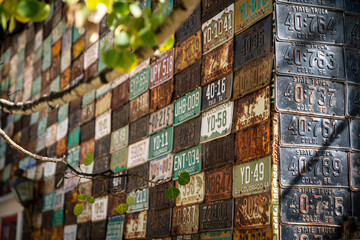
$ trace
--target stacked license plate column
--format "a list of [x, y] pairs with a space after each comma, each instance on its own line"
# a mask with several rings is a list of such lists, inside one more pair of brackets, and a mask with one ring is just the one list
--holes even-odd
[[359, 76], [360, 59], [359, 50], [360, 2], [347, 0], [308, 1], [300, 5], [293, 1], [278, 0], [275, 5], [276, 38], [275, 43], [275, 105], [276, 113], [274, 117], [279, 123], [279, 146], [278, 151], [280, 194], [280, 209], [281, 239], [294, 239], [338, 239], [341, 235], [341, 225], [347, 216], [359, 216], [360, 157], [359, 153], [360, 107], [359, 103], [360, 97]]

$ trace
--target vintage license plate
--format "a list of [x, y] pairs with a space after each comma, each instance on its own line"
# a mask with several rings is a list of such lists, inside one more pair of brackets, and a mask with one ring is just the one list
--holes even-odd
[[360, 189], [360, 153], [351, 153], [350, 156], [350, 186], [351, 190], [355, 191], [359, 191]]
[[199, 29], [199, 31], [180, 43], [177, 44], [175, 48], [175, 73], [177, 73], [189, 66], [191, 65], [201, 58], [202, 54], [202, 52], [201, 31]]
[[233, 40], [229, 40], [229, 41], [223, 44], [209, 53], [203, 57], [202, 72], [202, 77], [201, 84], [204, 85], [214, 80], [224, 76], [232, 72], [233, 70], [234, 53], [233, 48], [233, 44], [234, 44]]
[[[68, 149], [70, 149], [79, 145], [80, 139], [80, 129], [79, 127], [75, 129], [68, 134], [68, 144], [67, 142]], [[38, 140], [39, 142], [39, 137]]]
[[276, 71], [280, 73], [287, 74], [291, 73], [296, 74], [305, 74], [310, 76], [342, 79], [345, 77], [344, 68], [344, 60], [343, 49], [339, 46], [315, 44], [296, 42], [281, 42], [275, 41], [275, 48], [276, 52], [275, 57]]
[[[344, 25], [345, 39], [345, 45], [350, 48], [355, 48], [359, 49], [360, 47], [360, 24], [359, 26], [360, 21], [360, 17], [356, 15], [348, 15], [346, 14], [344, 19], [345, 23]], [[360, 8], [360, 3], [359, 6]]]
[[345, 0], [345, 11], [355, 13], [360, 13], [360, 2], [357, 0]]
[[201, 28], [201, 4], [199, 4], [192, 13], [181, 25], [177, 30], [175, 33], [175, 38], [176, 42], [180, 42], [196, 32], [198, 30]]
[[200, 218], [199, 229], [201, 231], [208, 231], [224, 229], [231, 229], [233, 225], [233, 221], [234, 203], [233, 199], [228, 199], [230, 200], [216, 202], [212, 203], [206, 203], [200, 204], [200, 208], [199, 217]]
[[174, 108], [175, 113], [174, 120], [174, 126], [175, 126], [188, 120], [198, 116], [200, 115], [201, 107], [201, 88], [197, 88], [197, 89], [176, 100], [175, 99]]
[[130, 104], [125, 104], [125, 105], [117, 109], [112, 111], [112, 116], [111, 123], [112, 121], [111, 127], [112, 131], [114, 131], [124, 126], [129, 123], [130, 108]]
[[103, 196], [105, 197], [97, 198], [96, 198], [94, 203], [92, 204], [91, 221], [98, 221], [105, 220], [107, 215], [108, 196]]
[[[127, 178], [128, 177], [124, 176], [122, 177], [118, 177], [109, 179], [109, 187], [113, 193], [114, 192], [117, 193], [124, 192], [126, 188]], [[127, 170], [125, 170], [114, 174], [114, 176], [118, 176], [127, 174]], [[111, 206], [108, 208], [114, 212], [116, 211], [114, 209], [110, 209], [113, 207], [110, 205]], [[117, 205], [113, 206], [116, 207]], [[111, 200], [111, 197], [110, 198]]]
[[360, 205], [358, 204], [360, 200], [360, 192], [358, 191], [353, 192], [355, 191], [351, 192], [352, 209], [353, 215], [354, 216], [359, 218], [360, 216]]
[[347, 115], [348, 115], [354, 118], [360, 118], [360, 87], [356, 85], [348, 84], [347, 87]]
[[170, 152], [172, 151], [173, 147], [174, 128], [172, 126], [168, 128], [154, 134], [150, 136], [149, 151], [149, 159], [152, 159], [160, 156]]
[[146, 92], [135, 99], [131, 101], [130, 100], [130, 104], [129, 121], [131, 122], [135, 121], [148, 113], [149, 107], [149, 91]]
[[95, 140], [97, 140], [105, 136], [106, 135], [110, 134], [111, 128], [111, 111], [109, 111], [101, 115], [96, 118], [95, 127]]
[[125, 82], [114, 88], [113, 89], [112, 99], [111, 102], [111, 107], [112, 109], [116, 109], [122, 106], [128, 102], [129, 100], [129, 90], [130, 84], [128, 80], [125, 81]]
[[135, 203], [131, 205], [128, 206], [127, 213], [135, 212], [139, 212], [144, 210], [148, 210], [149, 206], [149, 188], [143, 188], [145, 189], [138, 190], [134, 192], [130, 192], [129, 195], [129, 196], [134, 198], [135, 199]]
[[[98, 59], [99, 47], [99, 43], [98, 41], [95, 43], [89, 48], [85, 51], [84, 56], [84, 69], [86, 69], [93, 63]], [[97, 71], [97, 68], [96, 69]]]
[[248, 28], [261, 19], [265, 17], [270, 14], [273, 10], [272, 0], [253, 0], [255, 1], [247, 0], [236, 0], [235, 3], [235, 33], [237, 34], [243, 31]]
[[287, 145], [316, 146], [320, 147], [324, 146], [346, 148], [350, 146], [349, 128], [348, 119], [335, 119], [315, 117], [293, 115], [289, 114], [280, 114], [280, 138], [281, 144]]
[[238, 100], [234, 104], [234, 117], [233, 122], [232, 131], [238, 131], [245, 128], [249, 127], [262, 122], [268, 119], [270, 115], [270, 87], [268, 86], [252, 94]]
[[226, 199], [231, 198], [232, 190], [232, 167], [229, 165], [224, 167], [210, 170], [206, 172], [205, 181], [205, 187], [206, 185], [205, 194], [205, 198], [206, 202], [213, 201], [222, 200]]
[[302, 5], [310, 5], [319, 7], [334, 8], [344, 9], [344, 4], [343, 0], [308, 0], [304, 1], [294, 0], [278, 0], [278, 2], [291, 3], [299, 4], [300, 3]]
[[128, 148], [126, 148], [116, 152], [111, 155], [110, 169], [114, 172], [117, 172], [126, 169], [127, 165], [128, 153]]
[[[82, 143], [92, 138], [94, 138], [95, 134], [95, 119], [92, 119], [92, 120], [80, 126], [81, 133], [81, 137], [80, 139], [81, 143]], [[71, 116], [69, 120], [71, 123], [72, 119]], [[77, 115], [75, 114], [74, 114], [70, 116]], [[68, 129], [71, 130], [73, 129]], [[64, 122], [66, 122], [65, 120]]]
[[258, 194], [247, 196], [243, 196], [235, 199], [235, 224], [236, 228], [260, 226], [270, 225], [271, 200], [270, 192], [267, 193]]
[[64, 226], [64, 231], [63, 236], [64, 240], [72, 240], [76, 239], [77, 228], [77, 224], [71, 224], [73, 225], [68, 225]]
[[128, 174], [129, 174], [127, 178], [127, 186], [126, 190], [129, 191], [133, 191], [140, 188], [147, 187], [148, 185], [148, 181], [147, 181], [149, 176], [148, 171], [149, 173], [149, 165], [148, 163], [144, 163], [144, 164], [134, 167], [128, 170]]
[[227, 0], [220, 1], [214, 0], [205, 0], [202, 4], [202, 22], [204, 22], [208, 20], [210, 18], [215, 15], [223, 9], [233, 3], [235, 1]]
[[106, 231], [106, 239], [109, 240], [114, 240], [121, 239], [123, 236], [124, 227], [125, 215], [116, 215], [118, 216], [114, 216], [108, 217], [108, 221]]
[[190, 182], [186, 185], [180, 185], [177, 180], [175, 183], [175, 187], [177, 187], [180, 191], [180, 193], [176, 200], [176, 206], [201, 202], [204, 200], [205, 194], [205, 176], [204, 172], [197, 174], [190, 177]]
[[231, 72], [230, 74], [218, 80], [207, 85], [202, 88], [202, 110], [205, 110], [212, 107], [216, 106], [221, 103], [225, 102], [231, 98], [232, 88], [233, 75]]
[[155, 112], [150, 115], [149, 124], [149, 133], [150, 135], [163, 129], [172, 125], [173, 124], [174, 114], [173, 115], [174, 105], [172, 104], [169, 105]]
[[339, 226], [344, 221], [345, 217], [350, 215], [351, 211], [350, 197], [350, 193], [347, 189], [329, 188], [324, 188], [317, 187], [313, 188], [295, 188], [281, 189], [280, 192], [281, 199], [280, 210], [280, 222], [288, 224], [318, 225], [331, 226]]
[[143, 117], [130, 124], [129, 129], [129, 143], [131, 144], [133, 143], [149, 136], [148, 134], [149, 130], [149, 116], [147, 115]]
[[143, 211], [138, 213], [126, 214], [125, 231], [124, 235], [125, 239], [136, 239], [145, 238], [146, 236], [147, 216], [147, 211]]
[[[234, 240], [243, 240], [254, 239], [265, 240], [269, 240], [273, 239], [272, 229], [270, 228], [257, 228], [255, 229], [236, 229], [234, 235]], [[289, 238], [290, 240], [290, 235]]]
[[173, 152], [175, 153], [180, 151], [194, 146], [199, 144], [200, 136], [200, 127], [201, 121], [200, 117], [198, 117], [178, 126], [174, 128], [174, 141]]
[[352, 120], [351, 123], [351, 132], [350, 130], [351, 145], [352, 149], [360, 150], [360, 120]]
[[182, 71], [175, 75], [174, 80], [174, 95], [175, 99], [180, 98], [178, 97], [182, 96], [188, 92], [193, 90], [199, 86], [201, 81], [201, 60], [200, 60], [195, 63]]
[[130, 168], [141, 164], [147, 162], [149, 154], [149, 138], [147, 138], [145, 139], [140, 141], [133, 144], [129, 146], [128, 160], [127, 164], [127, 168]]
[[165, 82], [173, 77], [174, 73], [174, 52], [175, 52], [174, 48], [172, 48], [160, 56], [156, 61], [151, 64], [150, 88], [150, 89], [155, 87]]
[[150, 73], [151, 69], [150, 66], [139, 71], [133, 76], [130, 79], [130, 93], [129, 97], [131, 101], [132, 100], [139, 96], [146, 91], [149, 87], [150, 77]]
[[169, 187], [173, 187], [174, 185], [173, 181], [172, 183], [168, 183], [160, 184], [150, 188], [150, 199], [149, 197], [150, 203], [150, 208], [151, 210], [155, 209], [154, 210], [166, 208], [171, 208], [175, 205], [175, 201], [170, 199], [166, 197], [165, 192]]
[[309, 149], [293, 148], [280, 148], [280, 184], [287, 187], [294, 186], [302, 186], [306, 187], [311, 186], [338, 187], [348, 187], [349, 185], [348, 178], [349, 180], [348, 171], [348, 158], [347, 153], [334, 150]]
[[266, 192], [270, 190], [272, 177], [271, 170], [271, 157], [269, 156], [264, 158], [234, 166], [233, 171], [233, 196], [235, 197], [254, 194], [262, 193]]
[[202, 24], [203, 40], [203, 55], [210, 51], [214, 49], [233, 37], [234, 33], [234, 4], [231, 5], [224, 9], [214, 17]]
[[344, 29], [343, 24], [344, 24], [342, 12], [329, 10], [323, 8], [300, 6], [294, 5], [276, 4], [276, 12], [277, 38], [284, 40], [298, 40], [310, 42], [317, 42], [335, 44], [344, 44]]
[[172, 234], [174, 235], [185, 234], [197, 233], [199, 228], [199, 205], [197, 204], [195, 205], [181, 206], [173, 208]]
[[80, 158], [82, 161], [81, 163], [83, 163], [83, 160], [86, 156], [87, 153], [90, 152], [94, 153], [95, 143], [95, 142], [94, 138], [91, 139], [85, 142], [81, 143], [80, 150]]
[[341, 229], [340, 227], [318, 226], [310, 226], [302, 225], [298, 226], [290, 225], [282, 225], [281, 228], [281, 239], [303, 239], [316, 240], [314, 239], [332, 240], [341, 239]]
[[[360, 82], [360, 70], [359, 72], [360, 66], [360, 55], [359, 51], [355, 51], [352, 49], [345, 49], [345, 58], [346, 60], [345, 65], [345, 69], [346, 73], [347, 81], [359, 84]], [[360, 26], [360, 21], [359, 24]]]
[[172, 100], [173, 91], [174, 89], [173, 79], [170, 80], [150, 90], [150, 105], [149, 112], [151, 113], [165, 106], [170, 104]]
[[147, 237], [153, 238], [157, 238], [166, 239], [165, 237], [166, 237], [170, 236], [171, 232], [172, 208], [167, 208], [169, 209], [157, 210], [151, 210], [148, 212], [147, 233]]
[[235, 50], [234, 69], [237, 70], [242, 66], [255, 59], [265, 55], [272, 51], [272, 20], [271, 15], [263, 20], [257, 23], [249, 29], [236, 36], [235, 41]]
[[201, 145], [199, 145], [188, 149], [181, 152], [179, 152], [174, 155], [173, 166], [172, 175], [173, 173], [172, 179], [174, 180], [178, 179], [179, 174], [183, 171], [185, 171], [189, 173], [189, 175], [193, 175], [199, 173], [201, 170], [202, 161], [201, 158]]
[[[171, 179], [172, 174], [173, 156], [172, 154], [168, 154], [163, 156], [162, 156], [150, 162], [149, 167], [149, 179], [154, 182], [160, 181], [162, 180], [163, 181]], [[150, 185], [152, 185], [151, 182]]]
[[129, 127], [129, 125], [126, 125], [126, 126], [119, 129], [111, 133], [111, 139], [110, 152], [112, 153], [128, 146]]
[[228, 135], [231, 131], [231, 128], [233, 112], [234, 102], [230, 101], [212, 109], [202, 114], [202, 119], [201, 130], [200, 141], [201, 143], [205, 142]]
[[211, 232], [201, 233], [200, 235], [200, 239], [203, 240], [207, 239], [222, 240], [232, 240], [232, 230], [230, 230], [226, 231]]
[[95, 111], [95, 117], [96, 117], [107, 111], [111, 106], [112, 93], [111, 92], [107, 92], [107, 93], [103, 95], [97, 99], [96, 98]]
[[339, 116], [344, 116], [345, 111], [344, 88], [343, 84], [331, 80], [312, 78], [313, 77], [291, 76], [277, 76], [276, 81], [276, 108], [280, 111], [311, 113], [322, 115]]
[[201, 145], [202, 149], [203, 166], [205, 170], [206, 169], [217, 167], [224, 165], [228, 163], [233, 163], [234, 161], [234, 136], [232, 133], [231, 135], [218, 139], [205, 143]]

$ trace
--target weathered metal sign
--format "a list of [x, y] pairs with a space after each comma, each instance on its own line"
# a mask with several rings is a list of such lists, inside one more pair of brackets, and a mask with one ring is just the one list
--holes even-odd
[[303, 186], [308, 187], [308, 186], [341, 187], [349, 187], [348, 176], [348, 158], [347, 153], [333, 150], [290, 148], [280, 148], [280, 184], [283, 186]]
[[147, 219], [147, 211], [143, 211], [139, 213], [126, 214], [126, 221], [124, 237], [127, 239], [137, 239], [144, 238], [146, 237]]
[[226, 231], [211, 232], [201, 233], [200, 235], [200, 239], [206, 239], [223, 240], [232, 240], [232, 231], [230, 230]]
[[315, 117], [293, 115], [289, 114], [280, 114], [280, 132], [281, 136], [280, 140], [282, 144], [289, 145], [314, 146], [323, 147], [323, 146], [338, 147], [342, 147], [346, 148], [350, 146], [349, 128], [349, 124], [347, 119], [335, 119]]
[[173, 123], [173, 119], [174, 115], [173, 112], [174, 106], [175, 105], [171, 104], [167, 106], [150, 115], [149, 124], [149, 133], [150, 135], [154, 133], [172, 125]]
[[95, 112], [95, 117], [96, 117], [102, 114], [108, 110], [111, 106], [112, 92], [107, 92], [107, 93], [96, 99]]
[[195, 205], [181, 206], [173, 208], [172, 230], [172, 234], [176, 235], [183, 234], [187, 234], [194, 233], [198, 232], [199, 226], [199, 205], [197, 204]]
[[176, 45], [175, 50], [175, 73], [179, 72], [187, 67], [191, 65], [201, 58], [202, 54], [201, 32], [200, 29], [199, 31], [180, 43]]
[[191, 175], [193, 175], [200, 172], [201, 170], [201, 163], [202, 165], [201, 156], [201, 145], [199, 145], [177, 153], [174, 156], [173, 167], [172, 172], [173, 176], [172, 179], [175, 180], [177, 179], [179, 174], [183, 171], [185, 171]]
[[236, 101], [234, 105], [234, 116], [232, 130], [237, 131], [259, 123], [268, 119], [270, 115], [270, 87], [268, 86], [264, 88], [259, 90], [258, 91]]
[[174, 128], [174, 141], [173, 152], [175, 153], [180, 151], [194, 146], [199, 144], [200, 136], [200, 129], [201, 119], [202, 118], [198, 117], [178, 126]]
[[202, 77], [201, 84], [204, 85], [216, 79], [226, 75], [233, 71], [233, 62], [234, 58], [233, 49], [233, 40], [229, 40], [229, 41], [223, 44], [209, 53], [203, 57], [202, 72]]
[[201, 79], [201, 62], [200, 60], [195, 63], [182, 71], [175, 75], [174, 80], [175, 78], [174, 89], [174, 95], [175, 99], [176, 99], [188, 92], [191, 91], [200, 85]]
[[340, 227], [318, 226], [308, 226], [302, 225], [298, 226], [290, 225], [282, 225], [281, 228], [281, 238], [284, 239], [315, 239], [332, 240], [341, 239], [341, 229]]
[[82, 160], [87, 156], [85, 155], [89, 152], [94, 153], [95, 144], [95, 140], [93, 138], [85, 142], [81, 143], [80, 152], [80, 159], [82, 159]]
[[140, 188], [146, 187], [150, 184], [148, 184], [149, 170], [149, 165], [147, 162], [143, 164], [129, 169], [128, 169], [127, 186], [126, 190], [129, 191], [133, 191]]
[[128, 143], [129, 129], [129, 125], [126, 125], [126, 126], [119, 129], [111, 133], [111, 141], [110, 152], [112, 153], [121, 149], [127, 147]]
[[231, 131], [232, 119], [233, 114], [234, 102], [230, 101], [203, 113], [202, 116], [201, 130], [200, 141], [201, 143], [205, 142], [228, 135]]
[[[342, 9], [344, 8], [344, 4], [343, 0], [320, 0], [322, 1], [314, 0], [308, 0], [300, 3], [303, 5], [306, 5], [322, 7], [331, 8], [337, 8]], [[297, 0], [278, 0], [278, 2], [291, 3], [299, 3], [299, 1]]]
[[211, 201], [216, 201], [231, 198], [232, 190], [232, 168], [230, 165], [224, 167], [210, 170], [206, 172], [205, 181], [205, 198], [206, 202]]
[[165, 129], [150, 136], [149, 149], [149, 159], [152, 159], [158, 157], [167, 153], [171, 152], [173, 147], [174, 132], [174, 128], [172, 126], [170, 127]]
[[[265, 240], [269, 240], [273, 239], [272, 229], [270, 228], [259, 228], [255, 229], [236, 229], [234, 235], [234, 240], [257, 239]], [[290, 235], [289, 238], [291, 238]]]
[[350, 188], [354, 191], [359, 191], [360, 189], [360, 154], [358, 153], [351, 153], [350, 156], [350, 172], [349, 170], [350, 176]]
[[50, 147], [52, 144], [56, 142], [57, 130], [57, 124], [54, 124], [52, 125], [46, 129], [45, 142], [46, 147]]
[[43, 198], [42, 211], [43, 212], [50, 210], [52, 210], [53, 206], [53, 199], [55, 192], [51, 192], [53, 193], [44, 194]]
[[210, 51], [214, 49], [233, 37], [234, 33], [234, 4], [231, 5], [224, 9], [219, 13], [209, 20], [202, 24], [203, 40], [203, 55]]
[[135, 212], [139, 212], [144, 210], [148, 210], [149, 206], [149, 188], [143, 188], [145, 189], [138, 190], [134, 192], [130, 192], [129, 195], [129, 196], [134, 198], [135, 199], [135, 203], [131, 205], [128, 206], [128, 210], [127, 211], [128, 213]]
[[114, 216], [108, 217], [108, 221], [106, 231], [106, 240], [115, 240], [122, 239], [123, 235], [124, 227], [125, 215], [116, 215], [118, 216]]
[[360, 13], [360, 5], [359, 1], [355, 0], [345, 0], [345, 9], [347, 12], [358, 13], [356, 14]]
[[151, 113], [171, 103], [172, 99], [173, 90], [174, 90], [173, 80], [172, 79], [150, 90], [150, 105], [149, 112]]
[[350, 48], [355, 48], [359, 49], [360, 47], [360, 27], [359, 25], [360, 17], [355, 15], [347, 15], [346, 13], [345, 18], [344, 30], [345, 36], [345, 45]]
[[63, 239], [66, 240], [76, 240], [77, 226], [77, 224], [74, 224], [70, 225], [65, 225], [64, 228]]
[[177, 30], [175, 34], [175, 38], [176, 42], [179, 42], [185, 39], [194, 33], [199, 29], [201, 28], [201, 4], [199, 4], [192, 13], [181, 25]]
[[278, 110], [283, 111], [310, 113], [314, 113], [322, 115], [339, 116], [344, 116], [345, 111], [344, 88], [343, 84], [330, 80], [296, 76], [289, 77], [285, 76], [277, 76], [276, 83], [276, 106]]
[[130, 102], [130, 108], [129, 117], [129, 121], [132, 122], [140, 118], [148, 113], [149, 107], [149, 91], [146, 92]]
[[129, 110], [129, 108], [130, 104], [125, 104], [125, 105], [113, 111], [112, 112], [112, 122], [111, 126], [113, 132], [114, 131], [124, 126], [129, 123], [130, 108]]
[[174, 108], [175, 115], [174, 118], [174, 126], [175, 126], [188, 120], [198, 116], [200, 115], [201, 107], [201, 88], [197, 88], [197, 89], [176, 100], [175, 99]]
[[306, 74], [311, 76], [342, 79], [345, 77], [344, 68], [344, 57], [342, 47], [339, 46], [314, 44], [297, 42], [280, 42], [276, 41], [275, 46], [276, 54], [275, 52], [276, 71], [280, 73], [287, 74], [291, 73], [296, 74]]
[[253, 194], [263, 193], [269, 191], [270, 191], [272, 177], [271, 174], [271, 157], [269, 156], [261, 159], [242, 164], [234, 166], [233, 171], [233, 196], [235, 197]]
[[128, 153], [128, 148], [126, 148], [116, 152], [111, 155], [110, 169], [114, 172], [117, 172], [126, 169], [127, 165]]
[[58, 227], [63, 225], [64, 213], [64, 209], [58, 209], [53, 211], [52, 222], [52, 226], [54, 231], [54, 228]]
[[173, 235], [172, 240], [198, 240], [200, 239], [200, 235], [198, 234], [186, 234], [188, 235], [182, 235], [174, 236]]
[[64, 193], [62, 189], [58, 190], [57, 190], [54, 195], [53, 200], [53, 209], [59, 209], [64, 207]]
[[282, 223], [312, 225], [339, 226], [344, 221], [345, 217], [351, 214], [350, 194], [349, 190], [336, 188], [323, 188], [318, 187], [314, 188], [294, 188], [280, 189], [281, 204], [280, 207], [280, 219]]
[[[118, 193], [125, 191], [126, 188], [127, 178], [128, 177], [124, 176], [122, 177], [118, 177], [110, 179], [109, 184], [110, 189]], [[123, 170], [125, 171], [119, 172], [114, 174], [114, 176], [118, 176], [122, 175], [127, 174], [127, 170]], [[109, 209], [112, 207], [110, 203], [109, 205]]]
[[141, 164], [147, 162], [149, 154], [149, 138], [147, 138], [145, 139], [140, 141], [133, 144], [129, 146], [129, 151], [128, 155], [127, 168], [131, 168], [133, 167]]
[[227, 164], [228, 163], [233, 163], [234, 161], [234, 136], [232, 133], [231, 135], [212, 141], [202, 144], [202, 151], [203, 165], [204, 169], [206, 169], [216, 167]]
[[149, 211], [148, 215], [147, 230], [147, 237], [154, 238], [160, 238], [160, 236], [163, 240], [164, 238], [170, 236], [171, 232], [172, 208], [168, 208], [168, 209], [159, 210], [155, 211], [153, 210]]
[[95, 140], [97, 140], [111, 133], [111, 112], [110, 110], [101, 115], [96, 118], [95, 127]]
[[96, 198], [94, 203], [92, 204], [91, 221], [98, 221], [105, 220], [107, 215], [108, 196], [103, 196], [105, 197], [97, 198]]
[[[81, 134], [80, 139], [82, 143], [92, 138], [94, 138], [95, 134], [95, 119], [92, 119], [92, 120], [82, 125], [80, 129], [81, 130]], [[70, 121], [72, 120], [70, 117]]]
[[360, 81], [359, 79], [360, 77], [360, 55], [359, 51], [355, 51], [352, 49], [345, 49], [345, 57], [346, 61], [345, 66], [345, 70], [347, 79], [346, 80], [350, 82], [358, 83], [359, 85]]
[[165, 82], [173, 77], [174, 71], [174, 48], [172, 48], [160, 56], [156, 61], [151, 64], [150, 89], [151, 88], [153, 88]]
[[235, 227], [238, 228], [260, 226], [270, 225], [271, 200], [270, 192], [266, 193], [258, 194], [247, 196], [243, 196], [235, 199]]
[[126, 138], [130, 138], [128, 140], [130, 144], [131, 144], [144, 138], [148, 137], [148, 135], [149, 129], [148, 131], [149, 125], [149, 117], [148, 115], [141, 118], [130, 124], [129, 129], [129, 136], [126, 136]]
[[255, 59], [265, 55], [271, 53], [272, 49], [272, 20], [271, 15], [263, 20], [257, 23], [249, 29], [236, 36], [235, 43], [235, 50], [234, 69], [237, 70], [238, 68]]
[[350, 133], [351, 143], [351, 148], [353, 149], [360, 150], [360, 120], [352, 120], [351, 123], [351, 129]]
[[149, 63], [149, 61], [146, 61], [146, 66], [140, 70], [137, 71], [130, 79], [130, 92], [129, 99], [132, 100], [143, 93], [149, 88], [150, 76], [150, 72], [151, 68], [150, 67], [146, 67]]
[[200, 219], [199, 228], [200, 231], [204, 231], [224, 229], [231, 229], [233, 225], [233, 221], [234, 203], [233, 198], [225, 201], [220, 201], [212, 203], [206, 203], [200, 204], [199, 219]]
[[150, 162], [149, 167], [149, 179], [154, 182], [160, 181], [161, 180], [168, 180], [170, 179], [172, 174], [173, 156], [172, 154], [168, 154], [163, 156], [162, 156]]
[[150, 198], [149, 196], [150, 204], [150, 209], [154, 209], [154, 210], [166, 208], [170, 208], [174, 206], [176, 201], [168, 199], [165, 194], [166, 189], [167, 189], [170, 187], [174, 186], [174, 182], [171, 182], [169, 183], [160, 184], [150, 188]]
[[356, 118], [360, 118], [360, 87], [359, 87], [356, 85], [348, 84], [347, 87], [347, 115], [349, 115], [352, 117]]
[[[95, 43], [89, 48], [85, 51], [84, 56], [84, 69], [86, 69], [93, 63], [97, 60], [99, 56], [98, 57], [99, 51], [99, 43], [98, 41]], [[96, 69], [97, 71], [97, 68]]]
[[204, 200], [205, 194], [205, 176], [204, 172], [197, 174], [190, 177], [190, 182], [186, 185], [180, 185], [177, 180], [175, 183], [175, 187], [176, 187], [180, 190], [180, 194], [176, 200], [176, 206], [201, 202]]
[[100, 139], [95, 141], [95, 147], [96, 145], [95, 152], [95, 158], [103, 156], [108, 154], [110, 150], [110, 134], [103, 137]]
[[207, 85], [202, 88], [202, 110], [206, 110], [207, 109], [215, 106], [223, 102], [225, 102], [231, 98], [232, 88], [233, 75], [232, 73], [218, 80]]
[[113, 91], [111, 103], [111, 107], [112, 109], [116, 109], [128, 102], [129, 98], [129, 85], [130, 85], [128, 80], [125, 80], [125, 82], [114, 88], [113, 87]]

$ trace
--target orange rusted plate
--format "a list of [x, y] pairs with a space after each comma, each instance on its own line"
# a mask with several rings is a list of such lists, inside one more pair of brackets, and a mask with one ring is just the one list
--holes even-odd
[[200, 30], [180, 43], [177, 44], [175, 48], [175, 73], [177, 73], [194, 63], [201, 58], [202, 54], [201, 30]]
[[205, 198], [206, 202], [222, 200], [231, 198], [232, 190], [232, 168], [229, 164], [227, 166], [206, 171], [205, 176]]
[[146, 92], [130, 102], [130, 109], [129, 122], [132, 122], [140, 118], [148, 113], [149, 109], [149, 91]]
[[149, 112], [151, 113], [158, 109], [159, 109], [171, 103], [174, 87], [173, 80], [170, 80], [150, 90], [150, 105]]

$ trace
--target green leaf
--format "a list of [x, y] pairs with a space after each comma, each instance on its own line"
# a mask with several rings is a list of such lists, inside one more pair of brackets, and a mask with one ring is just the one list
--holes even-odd
[[121, 72], [128, 72], [130, 71], [137, 66], [138, 62], [137, 56], [133, 53], [127, 50], [123, 49], [119, 51], [118, 51], [114, 49], [110, 49], [106, 51], [105, 51], [103, 55], [103, 61], [109, 66]]
[[7, 28], [7, 22], [6, 17], [4, 13], [2, 13], [0, 17], [1, 17], [1, 24], [4, 32], [6, 32]]
[[129, 13], [129, 3], [123, 2], [116, 2], [113, 4], [113, 8], [114, 12], [118, 13], [124, 16], [127, 16]]
[[190, 181], [190, 176], [188, 172], [184, 171], [183, 171], [179, 174], [178, 181], [180, 185], [185, 185], [189, 183]]
[[93, 163], [94, 159], [93, 153], [89, 152], [86, 154], [86, 156], [84, 160], [84, 165], [87, 166]]
[[15, 20], [13, 16], [11, 16], [9, 26], [9, 32], [13, 32], [13, 30], [14, 30], [16, 25]]
[[116, 46], [120, 47], [121, 48], [128, 48], [130, 45], [130, 38], [127, 32], [123, 31], [122, 31], [118, 33], [115, 39], [115, 42]]
[[127, 16], [121, 16], [121, 15], [114, 12], [112, 12], [112, 13], [108, 15], [107, 20], [107, 26], [108, 26], [110, 30], [114, 30], [120, 25], [127, 25], [131, 19], [131, 17]]
[[127, 196], [126, 202], [128, 205], [132, 205], [135, 204], [135, 198], [130, 196]]
[[86, 200], [86, 196], [83, 194], [78, 194], [76, 198], [79, 202], [80, 200], [81, 202]]
[[63, 181], [64, 177], [62, 177], [57, 184], [56, 187], [57, 188], [60, 186]]
[[83, 205], [81, 204], [76, 204], [73, 210], [74, 215], [79, 216], [83, 211]]
[[162, 45], [161, 45], [159, 49], [161, 50], [159, 51], [164, 51], [168, 50], [172, 48], [175, 42], [175, 40], [174, 36], [169, 37]]
[[180, 192], [178, 188], [174, 187], [172, 187], [168, 188], [165, 192], [165, 195], [168, 199], [173, 200], [177, 198]]
[[81, 187], [82, 192], [83, 191], [86, 191], [86, 188], [85, 187]]
[[90, 204], [92, 204], [96, 201], [95, 200], [93, 196], [89, 196], [88, 195], [87, 200]]
[[124, 214], [128, 208], [128, 204], [123, 203], [123, 204], [118, 205], [115, 209], [115, 211], [119, 214]]
[[152, 47], [157, 45], [157, 41], [156, 36], [153, 31], [146, 29], [148, 28], [144, 28], [139, 31], [139, 35], [144, 45], [148, 47]]
[[138, 2], [135, 2], [131, 3], [129, 7], [130, 9], [131, 14], [136, 18], [142, 17], [141, 16], [142, 14], [142, 10], [139, 5]]
[[30, 19], [36, 22], [42, 21], [46, 19], [50, 11], [50, 5], [44, 2], [36, 0], [24, 0], [19, 2], [17, 9], [17, 13], [22, 16]]

